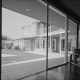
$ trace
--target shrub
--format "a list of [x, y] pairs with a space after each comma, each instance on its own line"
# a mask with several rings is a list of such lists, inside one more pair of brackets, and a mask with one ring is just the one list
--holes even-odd
[[10, 49], [13, 47], [11, 46], [6, 47], [9, 49]]
[[17, 50], [21, 50], [19, 46], [15, 46], [14, 49]]

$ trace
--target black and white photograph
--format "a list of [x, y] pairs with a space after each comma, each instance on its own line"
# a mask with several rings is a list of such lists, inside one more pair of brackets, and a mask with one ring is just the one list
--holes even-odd
[[2, 5], [1, 9], [2, 13], [1, 13], [2, 18], [1, 27], [1, 80], [80, 80], [80, 1], [78, 0], [54, 0], [50, 1], [46, 0], [2, 0]]

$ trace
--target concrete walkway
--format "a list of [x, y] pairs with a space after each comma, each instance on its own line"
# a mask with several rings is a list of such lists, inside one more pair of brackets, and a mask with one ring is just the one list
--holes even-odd
[[17, 55], [7, 54], [2, 54], [1, 57], [3, 58], [4, 57], [8, 57], [15, 56]]
[[[13, 63], [5, 64], [1, 65], [4, 66], [14, 65], [17, 64], [28, 63], [37, 61], [46, 60], [46, 55], [45, 57], [34, 59], [22, 61]], [[56, 53], [52, 55], [49, 55], [48, 59], [51, 59], [64, 57], [64, 55], [56, 54]], [[4, 57], [7, 57], [10, 56], [8, 57], [12, 56], [7, 54], [5, 55], [6, 54], [2, 54], [6, 56]], [[32, 53], [31, 52], [31, 54], [32, 54]]]
[[[64, 57], [66, 55], [55, 52], [51, 52], [53, 53], [48, 53], [48, 57], [49, 59], [52, 58]], [[46, 52], [45, 54], [42, 52], [29, 51], [23, 51], [26, 52], [34, 54], [44, 55], [46, 58]], [[70, 56], [70, 54], [67, 55]]]

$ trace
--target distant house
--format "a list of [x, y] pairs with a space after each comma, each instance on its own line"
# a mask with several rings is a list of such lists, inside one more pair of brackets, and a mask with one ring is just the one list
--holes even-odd
[[13, 39], [2, 36], [2, 48], [7, 49], [12, 49], [13, 45], [13, 41], [15, 41]]
[[[24, 35], [23, 39], [25, 40], [23, 41], [26, 41], [24, 45], [25, 49], [25, 50], [39, 52], [43, 52], [45, 55], [46, 51], [46, 49], [47, 43], [46, 45], [47, 41], [47, 36], [46, 38], [47, 35], [47, 24], [43, 22], [37, 22], [33, 23], [30, 25], [24, 27], [23, 29]], [[49, 34], [48, 41], [48, 46], [49, 44], [48, 49], [49, 53], [53, 54], [52, 53], [54, 52], [59, 53], [61, 54], [64, 53], [65, 49], [65, 30], [61, 28], [56, 27], [51, 25], [48, 25], [49, 26], [48, 29], [48, 36]], [[71, 53], [72, 53], [72, 43], [74, 42], [75, 45], [76, 43], [76, 34], [69, 34], [68, 37], [68, 52]]]
[[13, 43], [13, 49], [16, 49], [16, 47], [20, 49], [21, 50], [29, 50], [29, 44], [28, 40], [27, 40], [24, 38], [17, 38], [19, 39], [15, 39]]
[[2, 40], [7, 40], [7, 36], [2, 35]]
[[23, 50], [24, 48], [24, 40], [20, 38], [19, 39], [15, 39], [13, 43], [13, 49], [19, 48], [17, 49]]
[[[41, 54], [44, 53], [44, 54], [46, 53], [47, 41], [47, 23], [41, 22], [35, 22], [31, 24], [24, 27], [23, 26], [23, 30], [24, 36], [21, 38], [14, 40], [14, 45], [13, 43], [14, 47], [16, 46], [19, 46], [21, 50], [24, 50], [36, 52], [40, 52]], [[65, 30], [61, 28], [56, 27], [51, 25], [48, 25], [48, 48], [49, 54], [53, 54], [54, 52], [56, 53], [63, 54], [65, 51]], [[74, 46], [76, 46], [76, 30], [73, 28], [71, 28], [69, 29], [68, 34], [68, 53], [72, 53], [73, 47]], [[75, 26], [72, 21], [70, 24], [70, 27], [71, 27]]]

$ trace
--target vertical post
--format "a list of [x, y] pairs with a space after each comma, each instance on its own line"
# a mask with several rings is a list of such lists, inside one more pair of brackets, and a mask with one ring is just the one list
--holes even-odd
[[[64, 59], [64, 63], [67, 63], [68, 61], [68, 31], [69, 23], [69, 19], [67, 15], [66, 14], [65, 26], [65, 54]], [[64, 80], [68, 80], [68, 76], [67, 78], [68, 72], [68, 67], [67, 69], [68, 65], [67, 65], [63, 68], [65, 68], [65, 71]]]
[[47, 2], [47, 41], [46, 54], [46, 80], [48, 80], [48, 26], [49, 22], [48, 24], [49, 16], [49, 4]]
[[76, 49], [80, 48], [79, 47], [78, 43], [79, 45], [79, 23], [77, 23], [77, 38], [76, 45]]
[[66, 18], [65, 22], [66, 20], [65, 25], [65, 54], [64, 59], [64, 63], [67, 63], [68, 61], [68, 32], [69, 20], [67, 15]]
[[42, 45], [41, 47], [41, 44], [42, 44], [41, 40], [41, 36], [40, 34], [39, 41], [40, 39], [39, 44], [40, 46], [39, 46], [41, 50]]

